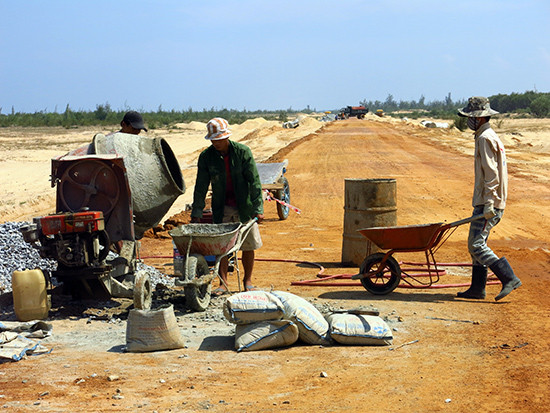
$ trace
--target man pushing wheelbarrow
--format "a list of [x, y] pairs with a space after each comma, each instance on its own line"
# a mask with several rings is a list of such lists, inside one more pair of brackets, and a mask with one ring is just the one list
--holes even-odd
[[466, 107], [458, 111], [458, 115], [467, 118], [469, 128], [474, 131], [475, 147], [475, 181], [472, 204], [474, 208], [472, 216], [483, 214], [485, 219], [471, 221], [468, 240], [468, 248], [473, 260], [472, 279], [471, 286], [466, 291], [457, 293], [458, 297], [474, 299], [484, 299], [486, 295], [485, 288], [487, 280], [488, 266], [502, 283], [502, 289], [495, 299], [500, 300], [516, 289], [521, 286], [521, 281], [515, 274], [505, 257], [499, 258], [487, 245], [487, 240], [491, 229], [501, 221], [506, 203], [508, 181], [506, 159], [504, 146], [498, 136], [489, 124], [490, 117], [498, 112], [492, 109], [487, 98], [483, 97], [471, 97]]
[[[243, 144], [229, 140], [231, 133], [228, 122], [222, 118], [213, 118], [207, 124], [207, 134], [204, 138], [211, 141], [211, 145], [200, 154], [191, 216], [191, 223], [199, 222], [202, 216], [208, 187], [212, 185], [212, 210], [214, 223], [240, 222], [245, 223], [256, 218], [250, 230], [245, 237], [241, 248], [244, 272], [243, 283], [245, 291], [255, 290], [252, 284], [252, 274], [255, 257], [255, 250], [262, 246], [258, 225], [264, 218], [262, 187], [257, 168], [250, 149]], [[220, 286], [211, 293], [215, 296], [219, 296], [228, 292], [227, 278], [228, 266], [228, 257], [224, 256], [220, 264]]]
[[[486, 295], [485, 288], [487, 282], [488, 268], [490, 268], [502, 284], [502, 289], [495, 299], [500, 300], [522, 284], [515, 274], [505, 257], [499, 258], [487, 245], [487, 239], [492, 228], [500, 222], [504, 211], [507, 195], [507, 170], [504, 146], [489, 124], [491, 115], [498, 113], [490, 108], [488, 99], [483, 97], [472, 97], [465, 108], [458, 111], [460, 116], [468, 117], [468, 127], [474, 131], [475, 145], [475, 183], [472, 204], [474, 208], [472, 217], [448, 224], [439, 223], [424, 225], [400, 227], [375, 227], [357, 230], [364, 236], [386, 252], [369, 255], [363, 262], [359, 273], [350, 278], [359, 279], [364, 287], [373, 294], [386, 294], [392, 291], [403, 281], [409, 284], [411, 279], [425, 286], [432, 286], [434, 276], [437, 281], [440, 273], [433, 254], [459, 225], [470, 223], [468, 246], [472, 261], [472, 283], [466, 291], [457, 293], [459, 298], [484, 299]], [[394, 252], [421, 252], [425, 252], [430, 282], [422, 283], [411, 273], [403, 270], [393, 256]]]

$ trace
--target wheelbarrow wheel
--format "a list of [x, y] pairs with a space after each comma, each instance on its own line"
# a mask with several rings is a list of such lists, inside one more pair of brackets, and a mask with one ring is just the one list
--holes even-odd
[[387, 259], [383, 268], [378, 271], [379, 264], [381, 263], [385, 255], [384, 253], [376, 253], [368, 256], [362, 263], [360, 269], [360, 273], [366, 275], [361, 279], [361, 283], [366, 290], [375, 295], [381, 295], [388, 294], [394, 290], [399, 285], [401, 278], [401, 270], [397, 261], [391, 256]]
[[[210, 282], [196, 286], [188, 286], [184, 288], [185, 299], [187, 307], [195, 311], [205, 311], [210, 303], [212, 286]], [[210, 273], [210, 269], [205, 259], [202, 255], [190, 255], [187, 260], [187, 272], [188, 276], [193, 276], [193, 278], [198, 279], [201, 277]]]
[[144, 271], [136, 271], [135, 276], [133, 291], [133, 300], [135, 309], [143, 310], [147, 310], [151, 308], [152, 300], [152, 289], [149, 274]]
[[[284, 177], [282, 177], [281, 182], [283, 184], [283, 188], [276, 191], [275, 196], [278, 199], [290, 205], [290, 190], [288, 180]], [[288, 218], [289, 212], [289, 207], [281, 204], [277, 202], [277, 212], [280, 220], [284, 220]]]

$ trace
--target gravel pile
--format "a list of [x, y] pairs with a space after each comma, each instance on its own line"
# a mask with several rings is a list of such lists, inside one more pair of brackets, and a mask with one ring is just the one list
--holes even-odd
[[159, 271], [155, 268], [147, 265], [141, 262], [137, 262], [137, 271], [144, 271], [148, 273], [150, 279], [152, 290], [156, 289], [157, 284], [162, 284], [168, 287], [175, 287], [175, 278], [166, 275]]
[[[11, 279], [13, 271], [19, 271], [29, 269], [40, 269], [44, 271], [54, 271], [57, 267], [57, 262], [54, 260], [41, 258], [37, 250], [24, 241], [23, 237], [20, 231], [21, 226], [30, 224], [27, 222], [7, 222], [0, 225], [0, 294], [12, 291]], [[169, 287], [174, 287], [174, 279], [165, 275], [156, 269], [139, 262], [137, 265], [138, 270], [146, 271], [150, 277], [153, 290], [159, 282]], [[109, 259], [111, 255], [116, 256], [116, 254], [110, 253]]]
[[19, 229], [23, 226], [30, 224], [27, 222], [7, 222], [0, 225], [0, 294], [11, 291], [11, 280], [13, 271], [19, 271], [29, 269], [38, 269], [52, 271], [57, 268], [57, 262], [53, 260], [41, 258], [37, 250], [24, 241], [23, 237]]

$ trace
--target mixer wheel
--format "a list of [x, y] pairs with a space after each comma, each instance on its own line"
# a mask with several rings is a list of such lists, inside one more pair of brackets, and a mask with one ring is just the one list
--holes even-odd
[[135, 278], [133, 290], [134, 309], [147, 310], [151, 308], [152, 300], [152, 289], [150, 280], [148, 272], [143, 271], [137, 271], [135, 274]]

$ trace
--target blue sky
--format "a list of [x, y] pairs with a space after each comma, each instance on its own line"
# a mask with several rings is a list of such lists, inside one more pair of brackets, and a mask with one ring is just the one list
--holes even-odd
[[488, 95], [534, 90], [550, 93], [550, 2], [546, 0], [464, 0], [294, 1], [143, 0], [49, 1], [0, 0], [0, 106], [3, 112], [64, 111], [67, 104], [74, 110], [94, 110], [98, 104], [109, 103], [113, 109], [157, 110], [161, 104], [164, 110], [211, 109], [304, 109], [328, 110], [356, 104], [361, 100], [385, 100], [390, 93], [397, 100], [417, 100], [423, 95], [427, 101], [442, 100], [450, 93], [454, 101], [474, 95]]

